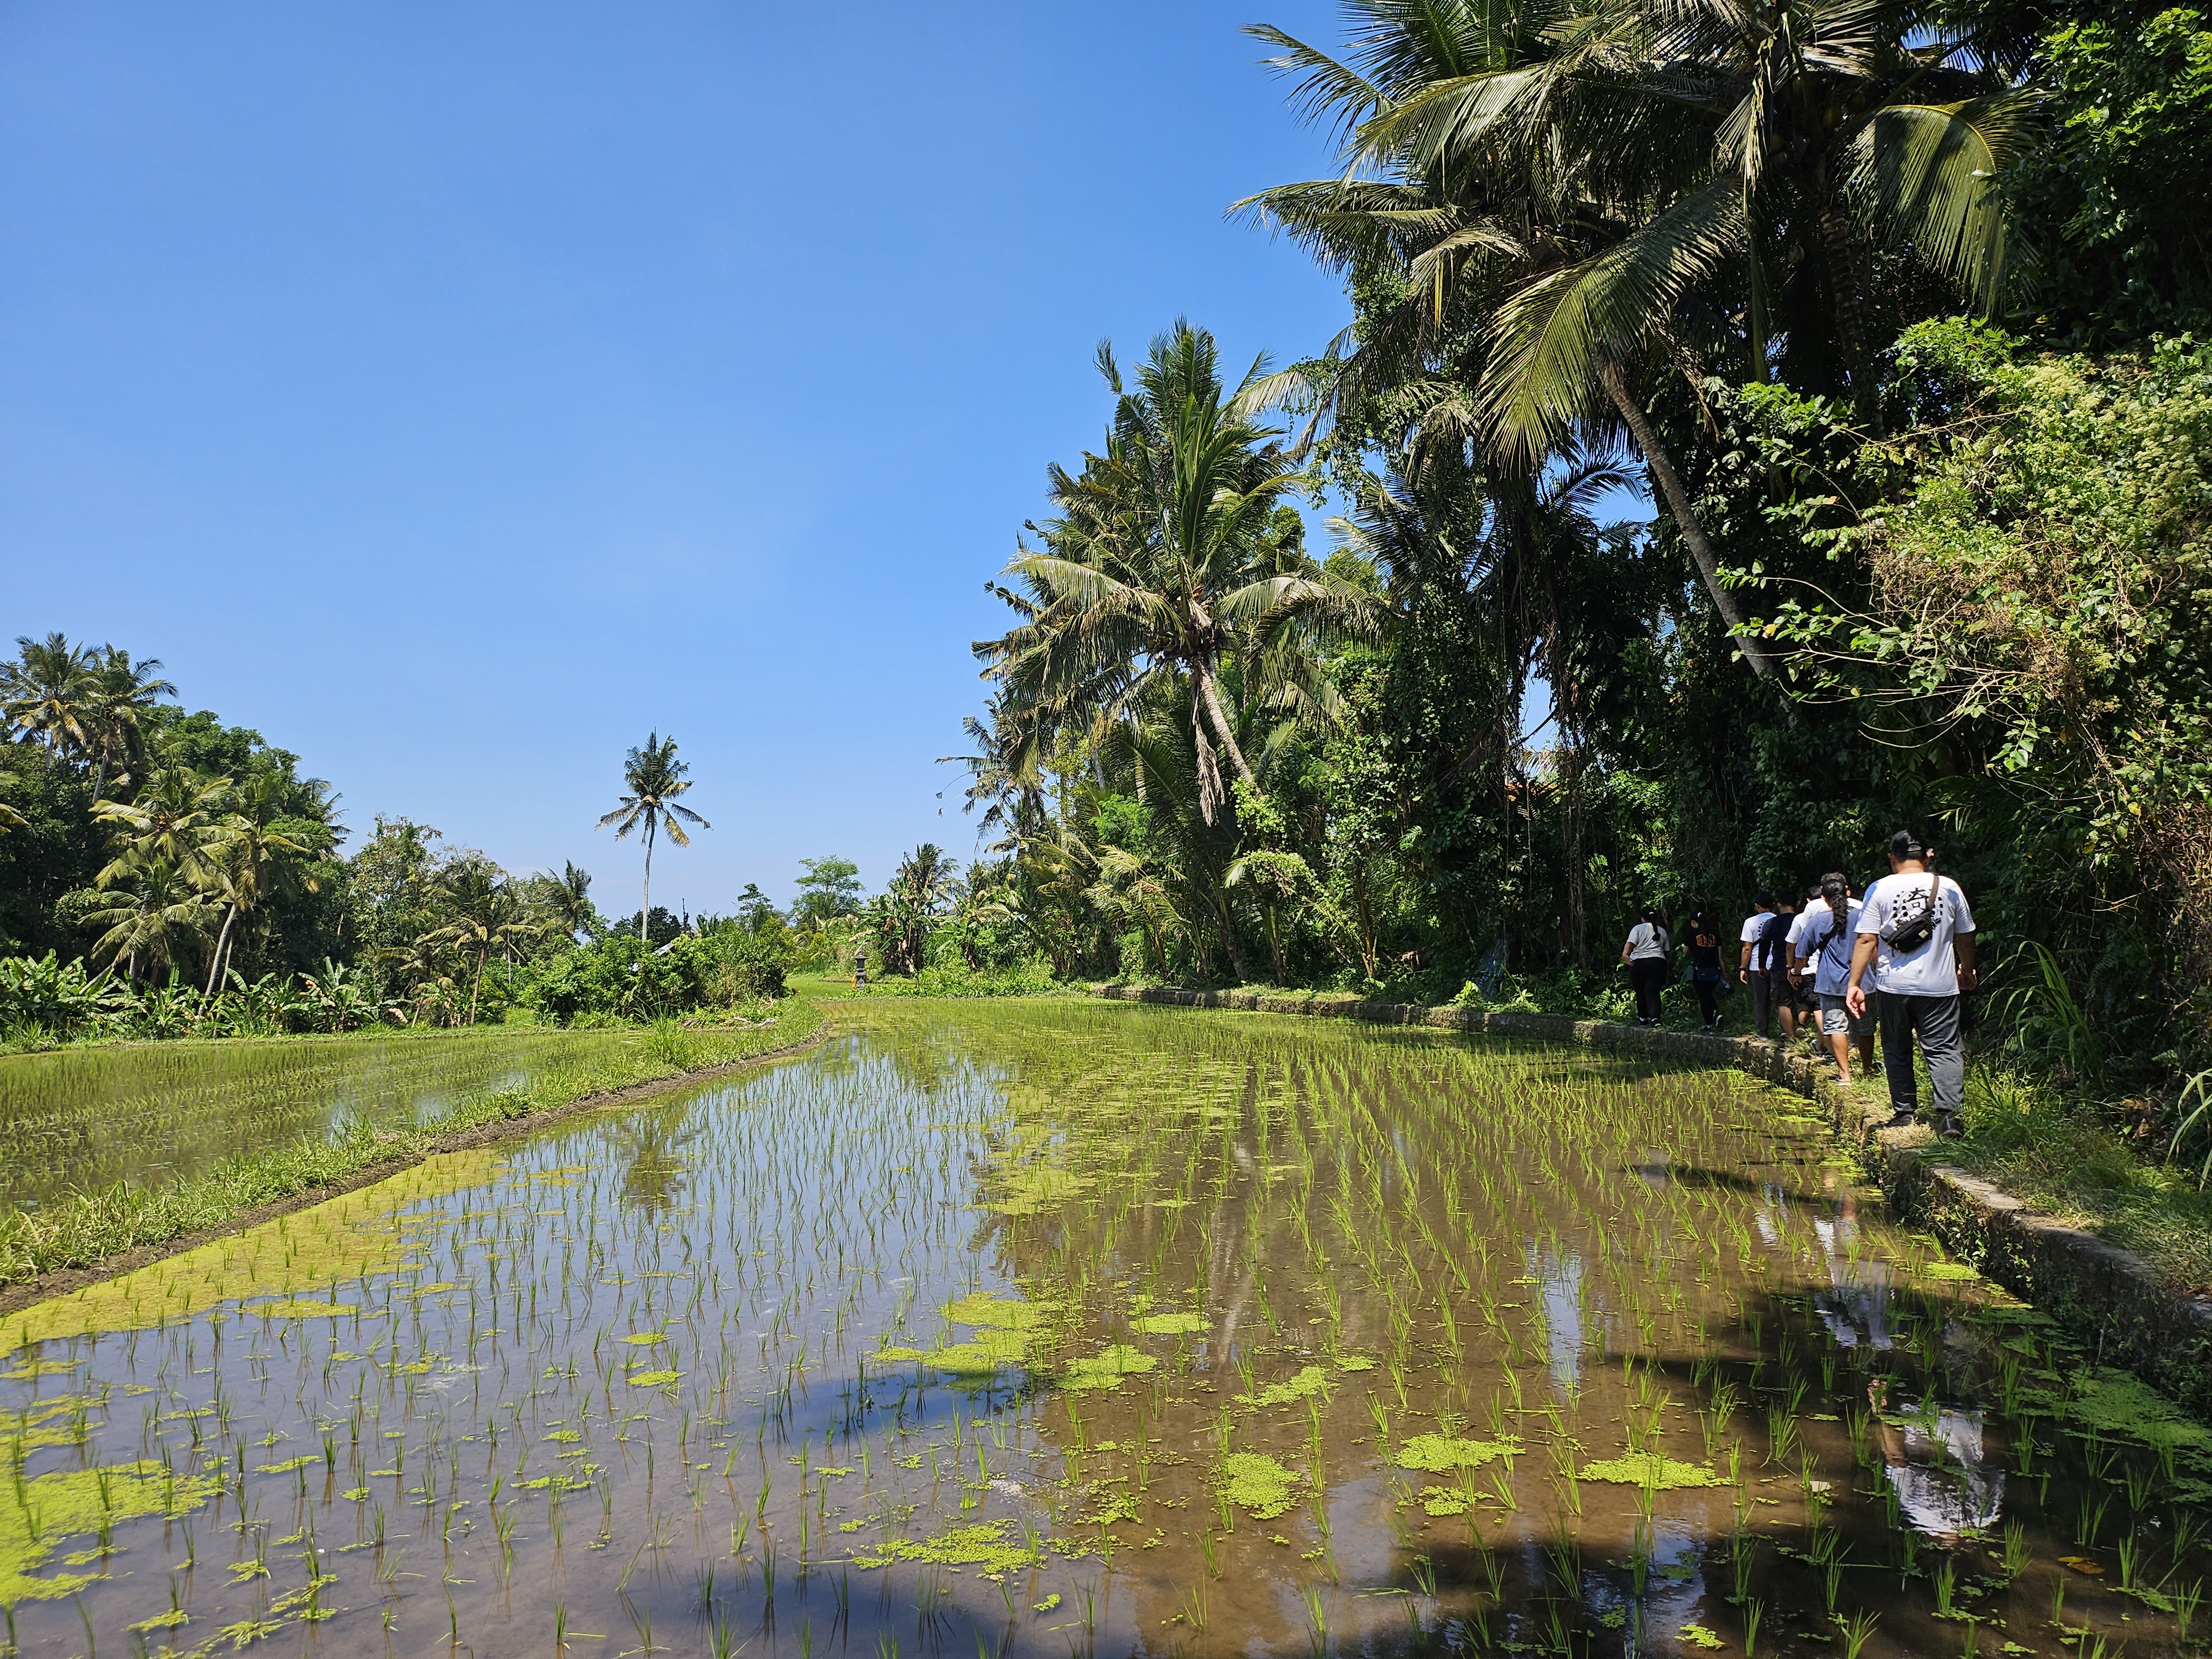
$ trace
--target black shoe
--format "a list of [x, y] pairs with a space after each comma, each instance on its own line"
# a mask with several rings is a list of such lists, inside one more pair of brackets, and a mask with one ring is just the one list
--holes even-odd
[[1942, 1115], [1938, 1117], [1936, 1133], [1942, 1139], [1951, 1140], [1962, 1139], [1965, 1134], [1962, 1121], [1956, 1115]]
[[1916, 1110], [1908, 1109], [1895, 1110], [1887, 1123], [1880, 1127], [1888, 1128], [1900, 1128], [1911, 1127], [1918, 1121]]

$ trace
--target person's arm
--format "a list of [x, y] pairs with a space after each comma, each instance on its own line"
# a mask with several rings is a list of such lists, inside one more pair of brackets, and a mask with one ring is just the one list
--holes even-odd
[[1879, 941], [1879, 935], [1871, 932], [1856, 934], [1845, 997], [1847, 1009], [1854, 1017], [1864, 1017], [1866, 1000], [1862, 985], [1863, 977], [1874, 958]]
[[1747, 978], [1754, 945], [1749, 940], [1746, 940], [1741, 943], [1738, 971], [1740, 975]]
[[1970, 933], [1954, 936], [1954, 951], [1958, 983], [1962, 992], [1972, 992], [1978, 988], [1978, 971], [1975, 964], [1976, 947], [1975, 934]]

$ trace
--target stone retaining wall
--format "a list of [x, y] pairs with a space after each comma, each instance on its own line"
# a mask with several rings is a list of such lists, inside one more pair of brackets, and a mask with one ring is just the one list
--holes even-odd
[[1951, 1253], [2057, 1319], [2106, 1364], [2130, 1368], [2202, 1417], [2212, 1418], [2212, 1297], [2166, 1289], [2148, 1261], [2039, 1212], [1985, 1182], [1928, 1159], [1926, 1129], [1888, 1130], [1887, 1103], [1870, 1108], [1835, 1087], [1826, 1066], [1764, 1040], [1652, 1030], [1610, 1022], [1339, 998], [1104, 986], [1097, 994], [1119, 1000], [1421, 1025], [1591, 1047], [1650, 1057], [1735, 1067], [1794, 1091], [1820, 1105], [1838, 1133], [1854, 1144], [1900, 1218], [1936, 1235]]

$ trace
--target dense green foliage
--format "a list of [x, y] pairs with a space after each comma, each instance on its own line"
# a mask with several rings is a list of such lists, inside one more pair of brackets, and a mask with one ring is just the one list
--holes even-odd
[[[2206, 356], [2207, 252], [2192, 216], [2212, 141], [2212, 39], [2197, 12], [2082, 5], [1665, 7], [1638, 0], [1535, 0], [1511, 8], [1348, 0], [1341, 52], [1262, 28], [1299, 108], [1343, 140], [1334, 176], [1265, 190], [1240, 206], [1344, 275], [1353, 324], [1317, 356], [1233, 384], [1216, 371], [1205, 332], [1178, 323], [1129, 387], [1102, 352], [1114, 406], [1103, 447], [1049, 473], [1050, 504], [1002, 577], [1010, 631], [976, 647], [992, 696], [972, 734], [970, 803], [996, 840], [1001, 949], [1074, 974], [1337, 985], [1597, 1009], [1618, 1000], [1612, 962], [1637, 908], [1747, 914], [1755, 891], [1881, 874], [1880, 844], [1899, 824], [1927, 835], [1979, 903], [1994, 993], [1980, 1040], [2087, 1096], [2174, 1098], [2181, 1077], [2212, 1060], [2212, 821], [2208, 816]], [[1282, 508], [1298, 489], [1348, 504], [1323, 558]], [[1622, 484], [1647, 486], [1657, 520], [1605, 520]]]

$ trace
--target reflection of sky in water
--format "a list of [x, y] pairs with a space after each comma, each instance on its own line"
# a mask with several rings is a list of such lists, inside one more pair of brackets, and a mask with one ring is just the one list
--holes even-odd
[[1582, 1304], [1585, 1267], [1579, 1252], [1533, 1243], [1527, 1254], [1527, 1273], [1540, 1283], [1547, 1334], [1549, 1369], [1555, 1382], [1562, 1388], [1571, 1388], [1580, 1379], [1582, 1351], [1585, 1338]]
[[1841, 1347], [1855, 1348], [1863, 1342], [1879, 1352], [1890, 1350], [1893, 1342], [1889, 1317], [1892, 1288], [1890, 1264], [1867, 1254], [1852, 1252], [1857, 1239], [1857, 1224], [1850, 1216], [1814, 1219], [1814, 1229], [1826, 1263], [1831, 1289], [1817, 1296], [1817, 1304], [1823, 1321]]
[[2001, 1512], [2005, 1480], [2004, 1471], [1985, 1457], [1983, 1413], [1980, 1410], [1942, 1407], [1931, 1421], [1916, 1411], [1906, 1413], [1900, 1451], [1889, 1437], [1885, 1437], [1888, 1479], [1899, 1495], [1903, 1513], [1921, 1530], [1943, 1538], [1993, 1525]]
[[1781, 1187], [1772, 1182], [1762, 1185], [1762, 1200], [1754, 1212], [1754, 1224], [1762, 1240], [1770, 1249], [1779, 1247], [1788, 1224], [1789, 1200]]

